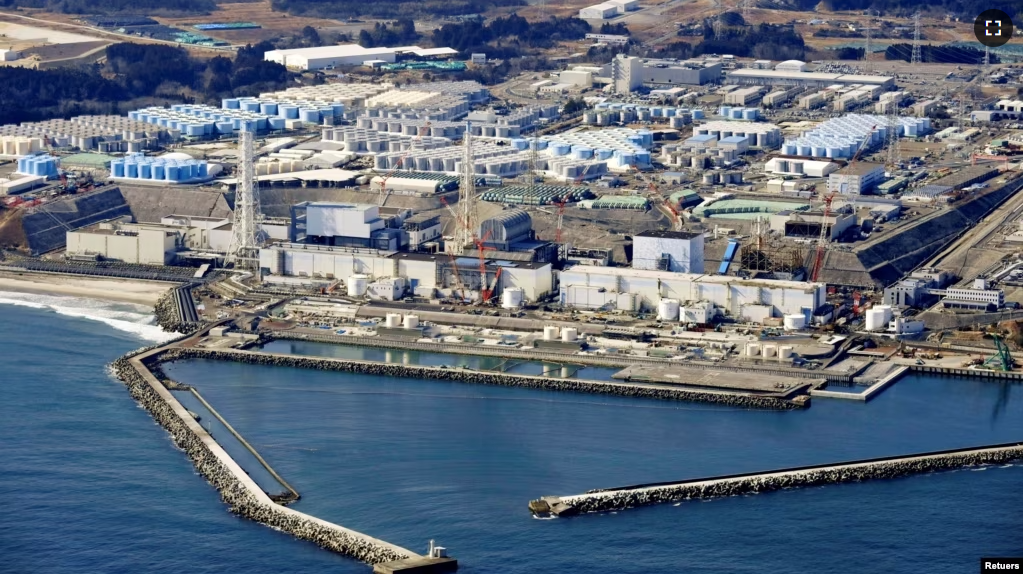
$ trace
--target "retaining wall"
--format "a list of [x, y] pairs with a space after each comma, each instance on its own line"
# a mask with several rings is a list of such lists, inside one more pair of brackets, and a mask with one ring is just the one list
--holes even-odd
[[192, 348], [176, 348], [163, 353], [159, 360], [164, 362], [185, 359], [210, 359], [321, 370], [339, 371], [396, 377], [431, 379], [511, 387], [604, 394], [643, 398], [714, 403], [750, 408], [786, 410], [805, 406], [782, 398], [752, 395], [729, 392], [699, 391], [673, 388], [668, 385], [652, 385], [565, 379], [423, 366], [411, 366], [354, 360], [318, 358], [236, 350], [215, 350]]

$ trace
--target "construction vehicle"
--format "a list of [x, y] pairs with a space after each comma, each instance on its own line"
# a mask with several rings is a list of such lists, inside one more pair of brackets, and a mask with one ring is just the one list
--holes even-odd
[[1002, 371], [1010, 371], [1014, 368], [1015, 364], [1014, 360], [1011, 355], [1009, 349], [1000, 335], [992, 332], [991, 336], [996, 346], [996, 352], [979, 366], [985, 369], [990, 369]]

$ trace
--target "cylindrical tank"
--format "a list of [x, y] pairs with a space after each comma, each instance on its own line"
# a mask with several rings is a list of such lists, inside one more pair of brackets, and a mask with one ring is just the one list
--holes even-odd
[[658, 306], [658, 319], [665, 321], [676, 321], [679, 316], [679, 301], [674, 299], [661, 299]]
[[543, 339], [546, 341], [554, 341], [558, 339], [560, 330], [558, 326], [545, 326], [543, 330]]
[[759, 356], [761, 348], [760, 344], [756, 343], [748, 343], [745, 349], [747, 353], [744, 354], [750, 357]]
[[520, 307], [522, 305], [524, 292], [523, 292], [522, 288], [509, 288], [503, 291], [501, 299], [501, 307], [505, 309], [512, 309]]
[[786, 314], [783, 318], [783, 325], [785, 330], [790, 331], [802, 329], [806, 326], [806, 317], [802, 314]]
[[578, 336], [578, 331], [576, 328], [568, 327], [562, 330], [561, 338], [563, 342], [575, 342]]
[[418, 316], [414, 315], [407, 315], [403, 318], [403, 322], [402, 324], [405, 329], [416, 329], [419, 325], [419, 320]]
[[790, 360], [793, 355], [793, 346], [787, 345], [781, 345], [778, 349], [778, 358], [780, 362]]
[[878, 331], [884, 329], [887, 325], [885, 318], [885, 310], [878, 307], [868, 309], [865, 314], [865, 328], [869, 331]]
[[765, 357], [775, 357], [777, 349], [777, 344], [771, 344], [765, 343], [762, 348], [762, 355]]
[[349, 277], [346, 285], [347, 289], [347, 295], [351, 297], [362, 297], [368, 289], [369, 277], [361, 274], [357, 274]]
[[386, 313], [385, 323], [386, 327], [391, 328], [398, 328], [402, 326], [402, 315], [398, 313]]

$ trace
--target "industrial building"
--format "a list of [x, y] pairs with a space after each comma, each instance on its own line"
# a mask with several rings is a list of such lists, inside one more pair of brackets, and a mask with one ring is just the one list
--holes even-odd
[[633, 269], [650, 270], [663, 270], [675, 272], [698, 274], [704, 273], [704, 234], [697, 232], [667, 231], [647, 231], [633, 236], [633, 256], [632, 265]]
[[700, 86], [717, 82], [721, 80], [722, 70], [722, 63], [698, 59], [685, 60], [651, 59], [642, 59], [640, 72], [642, 84], [652, 88], [657, 88], [666, 86], [689, 85]]
[[694, 135], [711, 135], [720, 140], [726, 138], [734, 136], [746, 137], [749, 147], [757, 147], [765, 150], [778, 148], [782, 143], [782, 134], [778, 127], [773, 124], [757, 122], [715, 121], [711, 121], [694, 127]]
[[185, 248], [184, 230], [175, 226], [167, 226], [160, 224], [123, 223], [118, 221], [105, 221], [89, 227], [66, 232], [67, 245], [66, 252], [70, 257], [81, 258], [91, 258], [136, 264], [159, 265], [167, 265], [174, 262], [178, 251]]
[[764, 70], [745, 68], [726, 72], [726, 80], [729, 84], [746, 85], [799, 86], [824, 88], [835, 84], [847, 85], [856, 84], [875, 85], [880, 86], [884, 89], [892, 89], [895, 85], [894, 78], [886, 76], [878, 76], [778, 70]]
[[858, 219], [855, 214], [849, 212], [837, 211], [830, 212], [827, 218], [822, 211], [785, 210], [769, 215], [770, 229], [781, 233], [786, 237], [809, 238], [820, 238], [823, 224], [825, 228], [825, 237], [830, 241], [838, 240], [851, 228], [857, 225]]
[[372, 61], [394, 63], [398, 54], [408, 54], [419, 57], [451, 56], [457, 52], [449, 48], [424, 49], [414, 46], [391, 48], [386, 47], [364, 48], [356, 43], [330, 46], [276, 50], [264, 52], [264, 60], [275, 62], [291, 68], [306, 70], [331, 69], [338, 66], [360, 66]]
[[[632, 310], [657, 310], [662, 299], [673, 299], [684, 304], [707, 302], [732, 317], [779, 317], [792, 314], [800, 314], [808, 318], [826, 302], [825, 284], [819, 283], [772, 280], [746, 280], [732, 276], [692, 274], [655, 270], [643, 270], [624, 268], [611, 268], [577, 265], [562, 271], [560, 277], [560, 303], [567, 307], [605, 307], [610, 299], [615, 309], [627, 309], [624, 304], [634, 304]], [[591, 292], [601, 293], [605, 303], [594, 305], [589, 298], [585, 301], [575, 299], [577, 294], [591, 296]]]
[[931, 115], [938, 109], [941, 104], [940, 100], [931, 99], [915, 103], [913, 106], [914, 114], [920, 117], [926, 117]]
[[773, 158], [764, 163], [764, 169], [766, 173], [778, 175], [795, 175], [816, 178], [826, 177], [833, 172], [839, 169], [839, 165], [833, 162], [802, 159], [778, 158]]
[[629, 40], [629, 36], [625, 35], [604, 34], [596, 33], [585, 33], [585, 39], [589, 40], [593, 40], [598, 43], [620, 45], [628, 44]]
[[381, 250], [397, 250], [409, 244], [408, 237], [403, 233], [402, 226], [404, 220], [410, 213], [394, 212], [382, 215], [382, 209], [387, 210], [376, 205], [328, 202], [305, 202], [291, 206], [291, 230], [288, 237], [293, 241], [304, 241], [310, 244], [354, 248], [371, 248]]
[[870, 193], [884, 180], [885, 170], [884, 165], [864, 162], [859, 162], [843, 167], [829, 175], [828, 188], [829, 192], [835, 192], [845, 195], [857, 195]]
[[724, 97], [723, 104], [729, 105], [748, 106], [759, 101], [763, 92], [763, 88], [756, 86], [733, 90]]
[[638, 0], [609, 0], [609, 1], [579, 9], [579, 19], [608, 19], [620, 14], [624, 14], [629, 11], [637, 10], [639, 6]]

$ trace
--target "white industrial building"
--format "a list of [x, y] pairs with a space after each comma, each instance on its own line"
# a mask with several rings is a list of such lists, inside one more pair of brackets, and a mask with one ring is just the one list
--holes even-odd
[[730, 84], [745, 85], [799, 86], [824, 88], [836, 84], [844, 85], [859, 84], [881, 86], [884, 90], [895, 86], [894, 78], [887, 76], [862, 75], [782, 70], [775, 70], [764, 70], [747, 68], [732, 70], [726, 73], [726, 82]]
[[830, 174], [829, 173], [828, 191], [848, 195], [852, 194], [856, 195], [869, 193], [884, 180], [885, 170], [884, 165], [864, 162], [846, 166]]
[[600, 299], [592, 294], [602, 294], [603, 299], [626, 304], [632, 297], [635, 310], [656, 310], [662, 299], [674, 299], [686, 305], [701, 302], [708, 302], [728, 315], [737, 318], [768, 314], [764, 317], [780, 317], [790, 314], [801, 314], [809, 318], [815, 310], [826, 302], [826, 288], [824, 283], [819, 283], [773, 280], [747, 280], [732, 276], [692, 274], [663, 271], [587, 266], [575, 266], [562, 271], [560, 278], [560, 303], [567, 307], [603, 307], [593, 305], [588, 301], [577, 301], [576, 294], [591, 296], [595, 304]]
[[141, 224], [106, 221], [90, 227], [66, 232], [66, 253], [73, 257], [89, 257], [135, 264], [166, 265], [174, 262], [178, 250], [185, 247], [183, 230], [159, 224]]
[[265, 52], [263, 59], [281, 64], [287, 67], [305, 70], [316, 70], [340, 66], [361, 65], [368, 61], [375, 60], [395, 63], [396, 55], [395, 49], [386, 47], [370, 48], [365, 48], [357, 44], [345, 44], [343, 45], [276, 50]]
[[781, 175], [796, 175], [817, 178], [825, 177], [840, 168], [839, 165], [833, 162], [801, 159], [774, 158], [765, 162], [764, 168], [765, 173]]
[[[327, 285], [341, 279], [348, 286], [359, 284], [367, 286], [382, 282], [387, 285], [376, 290], [382, 294], [398, 280], [405, 288], [395, 296], [414, 295], [423, 297], [456, 296], [474, 299], [479, 292], [480, 274], [478, 257], [452, 258], [446, 254], [414, 253], [383, 250], [281, 242], [260, 249], [260, 265], [269, 283], [292, 283], [316, 285]], [[496, 295], [511, 287], [520, 290], [525, 301], [535, 301], [552, 291], [552, 268], [550, 263], [485, 259], [486, 274], [489, 282], [493, 282]], [[366, 295], [365, 291], [357, 288], [357, 295]], [[458, 268], [458, 281], [452, 271]], [[494, 281], [500, 267], [501, 276]]]
[[788, 60], [779, 63], [773, 68], [777, 71], [790, 72], [807, 72], [807, 65], [805, 62], [797, 60]]
[[12, 61], [19, 60], [20, 56], [19, 52], [13, 49], [0, 49], [0, 61]]
[[633, 236], [633, 256], [632, 265], [633, 269], [650, 270], [664, 270], [676, 272], [700, 274], [704, 272], [704, 237], [702, 233], [675, 231], [647, 231]]
[[579, 9], [579, 18], [584, 19], [606, 19], [611, 18], [619, 14], [623, 14], [629, 11], [637, 10], [639, 6], [638, 0], [609, 0], [609, 1]]

